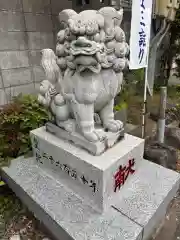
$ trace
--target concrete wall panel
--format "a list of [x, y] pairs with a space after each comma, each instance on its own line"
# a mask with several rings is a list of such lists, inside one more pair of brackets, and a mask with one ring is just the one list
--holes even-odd
[[23, 0], [23, 6], [24, 12], [42, 13], [46, 13], [50, 14], [51, 13], [51, 9], [50, 0]]
[[7, 100], [5, 92], [3, 89], [0, 89], [0, 106], [6, 104], [7, 102]]
[[[0, 14], [0, 31], [25, 31], [25, 26], [23, 14], [19, 12], [7, 12], [1, 11]], [[2, 0], [5, 1], [7, 0]]]
[[[52, 9], [51, 0], [0, 0], [0, 90], [0, 106], [10, 100], [11, 96], [17, 95], [19, 93], [28, 93], [37, 92], [35, 89], [35, 83], [39, 84], [40, 81], [44, 79], [44, 72], [40, 66], [41, 60], [41, 49], [46, 48], [55, 48], [55, 36], [56, 22], [51, 20], [55, 18], [52, 14]], [[62, 5], [62, 1], [56, 0], [58, 2], [53, 4], [53, 8], [56, 9], [60, 5]]]
[[28, 48], [26, 36], [25, 32], [0, 32], [0, 51], [3, 50], [27, 50]]
[[1, 69], [7, 69], [16, 68], [27, 67], [29, 66], [29, 62], [28, 53], [27, 51], [6, 51], [4, 52], [0, 52], [0, 65]]
[[35, 83], [38, 83], [45, 79], [45, 75], [43, 70], [41, 66], [34, 66], [33, 68], [33, 72], [35, 80]]
[[22, 7], [21, 0], [0, 0], [0, 10], [7, 10], [18, 11], [22, 11]]
[[41, 56], [41, 50], [34, 50], [30, 51], [30, 62], [32, 66], [40, 66], [41, 64], [41, 58], [42, 54]]
[[44, 32], [52, 32], [53, 29], [52, 24], [52, 20], [50, 15], [39, 14], [25, 13], [25, 19], [26, 23], [27, 31]]
[[72, 4], [73, 0], [0, 0], [0, 90], [0, 105], [5, 104], [7, 100], [9, 100], [11, 95], [16, 95], [19, 93], [28, 93], [37, 92], [37, 89], [41, 80], [45, 78], [43, 70], [40, 66], [41, 58], [41, 49], [46, 48], [50, 48], [55, 49], [56, 38], [56, 34], [60, 29], [60, 25], [58, 19], [58, 13], [64, 9], [73, 8]]
[[44, 48], [54, 48], [54, 36], [52, 32], [49, 33], [45, 32], [28, 32], [28, 36], [29, 48], [31, 50], [42, 50]]
[[28, 84], [32, 82], [33, 81], [31, 73], [31, 70], [28, 68], [18, 68], [16, 69], [2, 70], [2, 74], [4, 82], [4, 87], [16, 86], [24, 84]]

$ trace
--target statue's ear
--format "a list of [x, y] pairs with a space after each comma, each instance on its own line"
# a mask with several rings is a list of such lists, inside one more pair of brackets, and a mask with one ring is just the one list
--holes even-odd
[[97, 22], [100, 28], [100, 29], [104, 28], [104, 23], [105, 21], [103, 15], [98, 12], [96, 13], [97, 15], [96, 14], [97, 18]]
[[68, 20], [73, 17], [73, 16], [78, 15], [74, 10], [70, 9], [68, 9], [61, 11], [59, 14], [59, 20], [62, 27], [65, 28], [68, 26]]

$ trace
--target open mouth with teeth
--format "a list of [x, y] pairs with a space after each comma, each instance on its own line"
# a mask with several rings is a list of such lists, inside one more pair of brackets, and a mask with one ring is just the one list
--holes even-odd
[[101, 69], [101, 65], [98, 62], [96, 58], [96, 53], [100, 51], [101, 49], [100, 45], [93, 41], [91, 41], [87, 39], [84, 37], [79, 37], [79, 38], [71, 43], [70, 51], [71, 53], [75, 58], [74, 63], [78, 72], [82, 72], [88, 69], [89, 70], [95, 73], [99, 73]]

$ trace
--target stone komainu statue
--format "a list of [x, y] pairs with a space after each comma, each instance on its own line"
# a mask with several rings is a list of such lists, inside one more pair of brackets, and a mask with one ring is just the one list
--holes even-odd
[[[123, 122], [114, 120], [114, 116], [113, 109], [115, 96], [120, 92], [123, 78], [123, 69], [128, 65], [127, 56], [129, 49], [126, 40], [124, 31], [120, 27], [123, 16], [123, 10], [117, 11], [111, 7], [103, 7], [99, 11], [91, 10], [82, 11], [78, 14], [73, 10], [68, 9], [63, 11], [59, 14], [59, 18], [62, 30], [57, 35], [56, 55], [51, 49], [46, 49], [42, 50], [42, 66], [46, 74], [46, 80], [42, 81], [40, 88], [39, 101], [50, 108], [55, 117], [57, 125], [69, 132], [75, 131], [79, 131], [84, 138], [90, 142], [98, 142], [105, 138], [105, 132], [119, 132], [123, 127]], [[102, 126], [106, 131], [99, 133], [95, 127], [95, 116], [99, 116]]]

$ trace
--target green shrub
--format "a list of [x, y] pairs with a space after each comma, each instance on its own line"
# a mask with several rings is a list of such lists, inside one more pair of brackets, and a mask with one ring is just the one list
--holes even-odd
[[114, 106], [114, 111], [120, 111], [124, 109], [127, 109], [127, 103], [126, 102], [122, 102]]
[[20, 95], [17, 97], [15, 97], [11, 103], [4, 106], [0, 111], [0, 165], [7, 163], [9, 159], [12, 159], [25, 154], [31, 150], [31, 145], [29, 135], [29, 131], [37, 128], [45, 124], [48, 119], [48, 111], [43, 106], [39, 104], [37, 99], [35, 96], [27, 95]]
[[129, 103], [132, 96], [143, 96], [144, 84], [144, 69], [140, 69], [136, 70], [130, 70], [125, 72], [124, 77], [124, 81], [122, 85], [122, 88], [120, 92], [115, 99], [115, 105], [114, 110], [116, 111], [120, 111], [121, 109], [129, 107]]
[[172, 99], [174, 99], [178, 102], [180, 102], [180, 85], [176, 85], [178, 86], [168, 86], [168, 97]]

